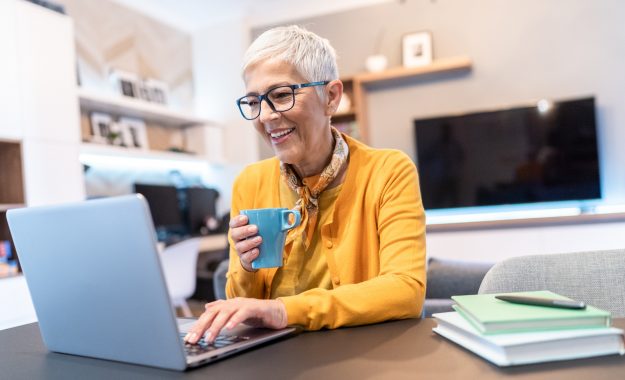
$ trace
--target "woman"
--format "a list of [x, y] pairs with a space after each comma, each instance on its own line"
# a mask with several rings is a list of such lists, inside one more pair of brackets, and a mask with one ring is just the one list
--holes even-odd
[[[274, 151], [276, 157], [249, 165], [234, 183], [230, 229], [230, 262], [226, 290], [229, 300], [211, 302], [185, 340], [195, 344], [203, 334], [211, 342], [223, 327], [232, 328], [242, 322], [274, 328], [297, 324], [310, 330], [371, 323], [392, 319], [420, 316], [425, 292], [425, 226], [416, 170], [411, 160], [399, 151], [373, 149], [339, 132], [331, 126], [331, 117], [338, 107], [344, 89], [338, 75], [335, 53], [327, 40], [296, 26], [274, 28], [260, 35], [248, 49], [244, 58], [243, 77], [248, 94], [236, 101], [244, 118], [252, 121], [255, 128]], [[287, 235], [284, 265], [279, 268], [253, 270], [251, 264], [258, 256], [261, 239], [257, 234], [257, 226], [248, 224], [247, 216], [239, 215], [239, 210], [271, 207], [297, 208], [302, 214], [302, 223]]]

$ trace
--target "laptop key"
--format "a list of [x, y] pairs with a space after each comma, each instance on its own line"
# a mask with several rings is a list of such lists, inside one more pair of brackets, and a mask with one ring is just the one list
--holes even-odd
[[[204, 338], [200, 339], [196, 344], [184, 343], [186, 353], [190, 356], [194, 356], [202, 354], [217, 349], [225, 347], [238, 342], [244, 341], [249, 339], [249, 337], [230, 336], [224, 335], [219, 335], [212, 344], [207, 343]], [[182, 334], [181, 337], [185, 337]]]

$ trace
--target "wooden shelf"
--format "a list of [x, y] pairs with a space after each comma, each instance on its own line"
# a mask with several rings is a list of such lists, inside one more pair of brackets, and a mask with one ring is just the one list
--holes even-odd
[[165, 126], [182, 128], [197, 125], [216, 125], [210, 121], [195, 116], [185, 112], [179, 111], [158, 103], [151, 103], [143, 100], [127, 97], [101, 94], [81, 88], [78, 91], [81, 108], [86, 111], [96, 111], [111, 114], [117, 116], [137, 117], [147, 121], [155, 122]]
[[365, 73], [359, 74], [354, 77], [354, 80], [366, 85], [406, 79], [438, 73], [469, 70], [472, 65], [471, 59], [467, 57], [454, 57], [452, 58], [440, 59], [435, 61], [429, 65], [409, 68], [403, 67], [396, 67], [381, 72]]
[[0, 141], [0, 181], [2, 181], [2, 186], [0, 186], [0, 208], [8, 205], [21, 204], [25, 203], [24, 181], [22, 155], [22, 151], [21, 144], [17, 142]]
[[154, 151], [139, 149], [119, 147], [101, 144], [87, 143], [82, 143], [80, 149], [81, 155], [86, 154], [108, 157], [133, 158], [142, 159], [175, 161], [188, 162], [209, 163], [208, 159], [203, 156], [191, 154], [165, 151]]
[[222, 251], [223, 252], [227, 246], [228, 242], [227, 241], [227, 237], [228, 237], [226, 233], [222, 234], [219, 234], [203, 236], [200, 243], [200, 252]]
[[356, 112], [354, 111], [350, 112], [337, 113], [333, 115], [332, 114], [332, 119], [354, 119], [356, 116]]

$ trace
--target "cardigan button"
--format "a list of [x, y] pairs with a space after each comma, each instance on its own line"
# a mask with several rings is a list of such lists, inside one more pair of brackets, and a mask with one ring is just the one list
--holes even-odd
[[327, 240], [326, 243], [326, 247], [328, 248], [332, 248], [333, 246], [333, 244], [331, 240]]
[[339, 285], [340, 283], [340, 278], [338, 276], [334, 276], [332, 280], [335, 285]]

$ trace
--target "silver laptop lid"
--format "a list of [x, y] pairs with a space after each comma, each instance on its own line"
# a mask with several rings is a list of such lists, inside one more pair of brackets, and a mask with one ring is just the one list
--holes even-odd
[[130, 195], [71, 204], [9, 210], [7, 218], [37, 315], [45, 345], [52, 351], [181, 370], [186, 367], [185, 356], [156, 249], [156, 239], [147, 203], [141, 195]]

